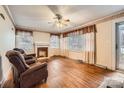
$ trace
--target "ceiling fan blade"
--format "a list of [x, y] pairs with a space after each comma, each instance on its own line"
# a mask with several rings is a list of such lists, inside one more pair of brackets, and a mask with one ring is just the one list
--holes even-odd
[[67, 22], [71, 22], [70, 21], [69, 19], [67, 19], [63, 21]]
[[55, 14], [53, 15], [59, 14], [59, 10], [58, 6], [54, 5], [48, 5], [48, 8]]

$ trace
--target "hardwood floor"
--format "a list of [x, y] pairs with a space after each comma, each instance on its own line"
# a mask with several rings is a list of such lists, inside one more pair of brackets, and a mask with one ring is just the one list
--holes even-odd
[[[48, 63], [48, 78], [46, 83], [44, 84], [40, 84], [33, 87], [42, 88], [95, 88], [99, 86], [105, 77], [109, 77], [117, 75], [119, 75], [119, 73], [110, 71], [111, 70], [106, 70], [102, 68], [95, 66], [84, 63], [81, 63], [70, 59], [60, 58], [52, 58]], [[10, 76], [4, 87], [13, 87], [12, 79], [12, 75], [10, 75]]]

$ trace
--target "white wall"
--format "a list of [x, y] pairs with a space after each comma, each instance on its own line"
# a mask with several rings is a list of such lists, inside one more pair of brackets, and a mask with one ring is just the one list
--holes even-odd
[[[10, 67], [10, 65], [7, 58], [5, 56], [6, 52], [9, 50], [14, 48], [15, 46], [15, 29], [11, 21], [7, 15], [3, 7], [1, 5], [0, 8], [0, 13], [3, 13], [4, 17], [5, 15], [5, 20], [3, 20], [0, 16], [0, 54], [2, 57], [2, 73], [5, 73], [2, 75], [2, 79], [3, 77], [6, 78], [7, 77], [8, 71]], [[13, 27], [13, 31], [12, 29]]]

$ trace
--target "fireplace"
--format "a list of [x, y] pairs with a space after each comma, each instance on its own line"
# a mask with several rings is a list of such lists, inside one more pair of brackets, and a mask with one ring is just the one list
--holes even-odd
[[49, 43], [45, 42], [35, 42], [34, 47], [35, 45], [35, 51], [36, 55], [38, 58], [43, 57], [48, 57], [48, 53]]
[[37, 55], [38, 59], [40, 57], [48, 57], [48, 47], [37, 47]]

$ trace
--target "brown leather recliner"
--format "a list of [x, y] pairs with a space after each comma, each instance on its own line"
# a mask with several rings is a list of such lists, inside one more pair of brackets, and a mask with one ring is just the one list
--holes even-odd
[[20, 52], [22, 55], [23, 53], [24, 59], [25, 57], [26, 62], [28, 65], [32, 64], [36, 62], [36, 54], [26, 54], [24, 50], [19, 48], [14, 48], [13, 50]]
[[46, 82], [48, 76], [47, 63], [45, 62], [43, 63], [37, 62], [31, 66], [27, 65], [25, 61], [24, 56], [19, 52], [12, 50], [11, 50], [7, 52], [6, 55], [9, 60], [13, 65], [12, 66], [13, 70], [13, 74], [15, 87], [19, 87], [24, 88], [32, 87], [32, 86], [40, 83], [44, 81]]

